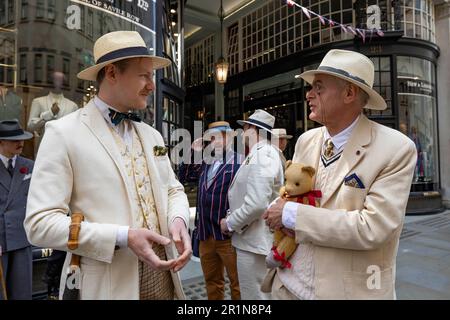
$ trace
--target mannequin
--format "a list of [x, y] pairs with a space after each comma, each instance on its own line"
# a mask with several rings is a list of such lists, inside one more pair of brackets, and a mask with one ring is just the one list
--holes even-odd
[[7, 87], [0, 85], [0, 121], [5, 120], [11, 120], [16, 119], [22, 122], [23, 107], [22, 106], [22, 99], [18, 96], [12, 91], [7, 88]]
[[49, 121], [59, 119], [72, 112], [78, 109], [76, 103], [64, 97], [62, 90], [62, 87], [64, 79], [64, 73], [57, 71], [52, 73], [53, 86], [48, 95], [42, 97], [36, 98], [32, 101], [31, 109], [28, 124], [28, 130], [34, 132], [35, 136], [35, 153], [37, 151], [40, 141], [44, 133], [45, 123]]

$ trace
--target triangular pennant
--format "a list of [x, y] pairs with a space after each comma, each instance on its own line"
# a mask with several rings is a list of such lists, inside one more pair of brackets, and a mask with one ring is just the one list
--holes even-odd
[[377, 30], [377, 32], [378, 36], [383, 37], [384, 36], [384, 32], [381, 30]]
[[311, 15], [309, 10], [307, 8], [303, 7], [301, 7], [304, 14], [310, 19], [311, 19]]
[[329, 25], [332, 27], [334, 27], [336, 23], [333, 21], [332, 20], [328, 20]]
[[361, 37], [363, 41], [364, 44], [365, 41], [365, 30], [360, 29], [356, 29], [356, 30]]
[[293, 7], [296, 3], [295, 2], [291, 0], [288, 0], [286, 1], [288, 6], [291, 7]]
[[340, 27], [341, 25], [341, 30], [346, 33], [348, 32], [347, 28], [343, 25], [341, 23]]
[[348, 30], [356, 36], [357, 34], [355, 30], [350, 26], [346, 27], [348, 28]]
[[325, 25], [326, 24], [325, 21], [324, 17], [320, 15], [318, 15], [318, 17], [322, 25]]

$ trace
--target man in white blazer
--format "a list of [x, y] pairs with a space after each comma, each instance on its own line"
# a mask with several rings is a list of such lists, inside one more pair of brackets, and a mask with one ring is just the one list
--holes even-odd
[[[81, 255], [80, 278], [80, 299], [183, 299], [184, 295], [178, 271], [188, 262], [191, 254], [191, 244], [187, 229], [189, 214], [189, 206], [183, 187], [176, 179], [161, 135], [150, 126], [141, 122], [135, 114], [126, 112], [131, 109], [137, 110], [146, 108], [148, 95], [154, 90], [153, 71], [167, 66], [170, 62], [166, 59], [151, 55], [143, 39], [137, 32], [121, 31], [107, 34], [99, 38], [94, 45], [95, 65], [77, 74], [80, 79], [98, 82], [100, 92], [87, 106], [61, 119], [49, 122], [38, 154], [29, 192], [27, 213], [24, 225], [30, 242], [39, 246], [68, 251], [61, 279], [61, 289], [66, 286], [66, 269], [72, 254]], [[81, 226], [78, 249], [71, 251], [67, 248], [70, 220], [69, 213], [81, 212], [86, 217]]]
[[222, 232], [226, 234], [232, 232], [232, 244], [236, 248], [237, 256], [238, 277], [241, 290], [241, 299], [248, 300], [254, 300], [269, 299], [271, 295], [261, 292], [260, 287], [266, 271], [265, 258], [272, 246], [273, 236], [262, 218], [263, 213], [269, 204], [276, 198], [283, 183], [283, 168], [278, 151], [270, 144], [270, 135], [274, 125], [275, 119], [272, 115], [262, 110], [256, 110], [246, 121], [241, 120], [237, 122], [244, 127], [243, 141], [249, 149], [249, 153], [233, 179], [228, 192], [228, 198], [230, 206], [230, 215], [221, 221]]
[[416, 160], [416, 150], [413, 142], [402, 133], [371, 121], [362, 113], [363, 107], [382, 111], [387, 107], [385, 101], [373, 88], [374, 66], [370, 59], [359, 53], [343, 50], [330, 50], [322, 61], [318, 69], [303, 73], [301, 77], [313, 86], [306, 96], [311, 109], [310, 119], [322, 123], [323, 127], [307, 131], [297, 141], [293, 161], [316, 167], [315, 188], [323, 191], [319, 208], [278, 199], [264, 215], [269, 226], [274, 229], [287, 228], [295, 231], [296, 241], [299, 245], [290, 260], [292, 268], [277, 269], [272, 281], [272, 296], [277, 299], [395, 299], [395, 278], [396, 256]]

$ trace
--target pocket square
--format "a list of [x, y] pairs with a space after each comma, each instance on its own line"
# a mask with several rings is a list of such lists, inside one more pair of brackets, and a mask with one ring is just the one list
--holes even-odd
[[155, 156], [162, 156], [167, 155], [168, 151], [168, 148], [164, 146], [154, 146], [153, 151]]
[[25, 175], [23, 179], [23, 181], [27, 180], [31, 178], [32, 174], [31, 173], [26, 175]]
[[344, 178], [344, 183], [347, 187], [348, 186], [356, 188], [365, 189], [365, 187], [363, 183], [359, 177], [354, 173]]

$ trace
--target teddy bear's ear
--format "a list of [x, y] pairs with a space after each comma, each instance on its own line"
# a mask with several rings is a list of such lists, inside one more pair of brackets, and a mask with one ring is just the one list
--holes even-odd
[[303, 168], [302, 166], [302, 171], [306, 172], [307, 173], [312, 177], [313, 177], [315, 173], [315, 169], [313, 167], [309, 166], [304, 166]]
[[292, 160], [288, 160], [287, 162], [286, 160], [285, 169], [286, 169], [292, 164]]

